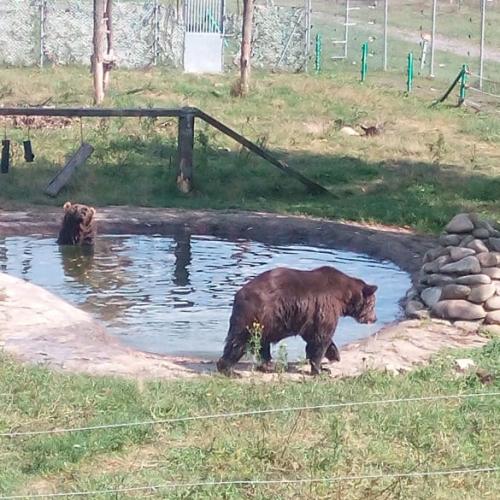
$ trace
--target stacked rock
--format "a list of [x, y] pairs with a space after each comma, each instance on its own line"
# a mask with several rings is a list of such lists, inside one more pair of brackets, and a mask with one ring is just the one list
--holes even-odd
[[500, 324], [500, 232], [490, 223], [481, 219], [475, 214], [459, 214], [452, 219], [439, 239], [439, 246], [425, 253], [417, 296], [407, 304], [407, 313], [413, 311], [415, 316], [427, 306], [433, 316], [450, 320], [476, 321], [483, 320], [487, 324]]

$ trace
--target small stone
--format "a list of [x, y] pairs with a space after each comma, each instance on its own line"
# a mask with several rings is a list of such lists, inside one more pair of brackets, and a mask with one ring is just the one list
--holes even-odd
[[452, 246], [458, 246], [460, 243], [462, 239], [460, 235], [454, 234], [442, 234], [439, 238], [439, 243], [445, 247]]
[[485, 323], [488, 324], [493, 324], [500, 325], [500, 310], [496, 310], [498, 311], [490, 311], [487, 315], [485, 319]]
[[500, 297], [499, 295], [495, 295], [487, 300], [485, 304], [485, 309], [489, 311], [496, 310], [500, 310]]
[[489, 252], [478, 253], [477, 257], [481, 266], [484, 267], [493, 267], [499, 264], [500, 264], [500, 259], [497, 253]]
[[442, 247], [441, 246], [436, 248], [428, 250], [424, 255], [424, 263], [433, 261], [439, 257], [450, 254], [448, 248]]
[[477, 332], [481, 326], [482, 325], [482, 321], [456, 321], [452, 324], [457, 328], [458, 328], [467, 332]]
[[496, 231], [493, 227], [491, 223], [485, 220], [479, 220], [477, 223], [473, 221], [476, 228], [481, 228], [487, 230], [490, 235], [491, 236], [495, 236]]
[[492, 281], [490, 277], [484, 274], [476, 274], [472, 275], [468, 275], [459, 277], [454, 280], [458, 284], [471, 285], [475, 285], [488, 284]]
[[486, 285], [480, 285], [472, 289], [472, 290], [467, 299], [472, 302], [477, 303], [482, 303], [488, 300], [494, 295], [496, 291], [496, 287], [492, 284], [488, 284]]
[[466, 358], [462, 358], [464, 359], [455, 359], [455, 367], [457, 371], [464, 372], [474, 367], [475, 365], [474, 361], [472, 359]]
[[406, 294], [406, 298], [409, 300], [413, 300], [417, 299], [418, 300], [419, 295], [418, 291], [415, 287], [411, 287], [407, 292]]
[[475, 238], [484, 239], [486, 239], [490, 237], [490, 234], [488, 230], [484, 228], [478, 228], [473, 231], [472, 234]]
[[500, 238], [490, 238], [488, 241], [488, 242], [490, 246], [493, 251], [500, 252]]
[[462, 247], [466, 247], [470, 242], [474, 241], [475, 238], [471, 235], [468, 235], [463, 238], [462, 239], [459, 246]]
[[421, 292], [421, 298], [426, 305], [430, 308], [439, 301], [441, 294], [441, 288], [437, 287], [430, 287], [432, 288], [427, 288]]
[[446, 275], [438, 274], [429, 274], [431, 275], [427, 275], [426, 280], [427, 284], [431, 286], [442, 286], [448, 284], [453, 283], [454, 279], [451, 277]]
[[423, 268], [422, 268], [424, 272], [429, 273], [434, 273], [438, 272], [441, 267], [446, 264], [450, 262], [451, 258], [447, 255], [444, 255], [439, 257], [435, 260], [431, 262], [424, 264]]
[[459, 299], [466, 299], [471, 292], [471, 288], [465, 285], [455, 284], [449, 284], [443, 287], [440, 300]]
[[466, 233], [474, 230], [474, 225], [470, 218], [468, 214], [463, 213], [457, 215], [449, 222], [445, 228], [446, 233]]
[[360, 136], [360, 133], [351, 127], [347, 126], [345, 126], [340, 129], [340, 131], [341, 133], [348, 136]]
[[496, 294], [499, 295], [500, 295], [500, 281], [496, 280], [494, 280], [491, 282], [495, 285], [496, 289]]
[[475, 239], [466, 245], [467, 248], [472, 249], [477, 253], [488, 252], [488, 248], [487, 247], [481, 240]]
[[446, 264], [439, 269], [440, 272], [449, 274], [453, 273], [462, 274], [475, 274], [480, 273], [481, 269], [479, 262], [475, 256], [468, 256], [456, 262]]
[[432, 307], [432, 311], [436, 316], [447, 319], [464, 320], [477, 320], [485, 317], [486, 313], [481, 305], [473, 304], [464, 300], [447, 300], [438, 302]]
[[473, 255], [476, 253], [473, 249], [469, 248], [459, 247], [451, 247], [450, 250], [451, 261], [458, 261], [468, 256]]
[[500, 268], [496, 267], [493, 267], [489, 268], [484, 268], [482, 271], [483, 274], [487, 275], [491, 278], [496, 280], [500, 280]]
[[419, 301], [415, 300], [411, 300], [407, 302], [405, 309], [406, 316], [410, 318], [417, 319], [424, 319], [430, 316], [424, 305]]

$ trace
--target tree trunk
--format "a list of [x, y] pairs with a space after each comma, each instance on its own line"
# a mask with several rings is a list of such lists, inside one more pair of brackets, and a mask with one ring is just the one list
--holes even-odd
[[103, 87], [104, 93], [106, 93], [108, 89], [110, 84], [111, 74], [111, 70], [113, 67], [114, 62], [113, 49], [113, 41], [112, 18], [112, 0], [106, 0], [105, 14], [106, 37], [107, 45], [106, 56], [105, 54], [104, 64]]
[[94, 104], [101, 104], [104, 98], [104, 64], [106, 33], [106, 29], [104, 16], [107, 0], [94, 0], [94, 22], [93, 45], [92, 66], [94, 89]]
[[254, 0], [243, 0], [243, 17], [242, 38], [241, 49], [240, 70], [239, 95], [244, 96], [248, 95], [250, 82], [251, 65], [250, 61], [251, 55], [251, 46], [253, 23]]

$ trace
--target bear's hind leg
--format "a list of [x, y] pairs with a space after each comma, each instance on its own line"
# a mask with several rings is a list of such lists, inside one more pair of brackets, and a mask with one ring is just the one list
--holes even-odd
[[245, 353], [247, 341], [248, 341], [248, 333], [246, 329], [245, 331], [238, 335], [233, 335], [229, 334], [225, 345], [222, 357], [218, 360], [217, 365], [218, 371], [226, 375], [231, 375], [233, 366], [242, 358]]
[[330, 344], [325, 345], [324, 343], [316, 341], [309, 341], [306, 345], [306, 356], [310, 363], [312, 375], [319, 375], [321, 371], [321, 362], [324, 357], [329, 345]]

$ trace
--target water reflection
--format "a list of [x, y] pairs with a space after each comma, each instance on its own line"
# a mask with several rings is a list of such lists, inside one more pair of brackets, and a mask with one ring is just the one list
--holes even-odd
[[[244, 240], [231, 242], [179, 232], [173, 238], [154, 236], [100, 236], [94, 249], [56, 246], [54, 239], [15, 237], [0, 239], [0, 269], [43, 286], [86, 310], [104, 322], [112, 333], [122, 338], [125, 342], [145, 350], [163, 353], [217, 357], [220, 353], [227, 329], [234, 294], [248, 279], [266, 270], [279, 266], [310, 269], [326, 264], [331, 264], [350, 274], [361, 277], [379, 286], [377, 307], [378, 323], [374, 325], [359, 325], [349, 319], [342, 320], [336, 335], [338, 345], [369, 334], [395, 318], [399, 311], [397, 302], [410, 285], [408, 276], [390, 263], [375, 261], [365, 256], [328, 249], [302, 246], [271, 246]], [[290, 359], [303, 355], [304, 345], [301, 339], [286, 340]]]

